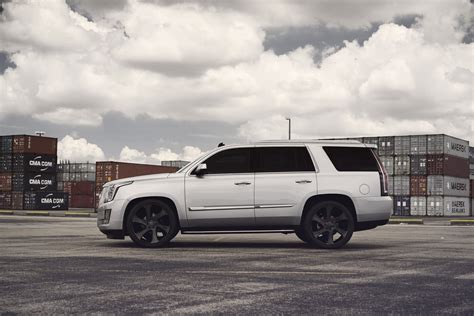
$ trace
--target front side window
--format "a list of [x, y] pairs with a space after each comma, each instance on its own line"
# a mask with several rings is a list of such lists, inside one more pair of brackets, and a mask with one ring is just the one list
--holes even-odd
[[306, 147], [258, 147], [256, 150], [256, 172], [288, 172], [311, 171], [315, 171], [313, 163]]
[[251, 148], [236, 148], [222, 151], [215, 154], [203, 162], [207, 165], [207, 174], [215, 174], [238, 173], [248, 173], [252, 172], [251, 167]]

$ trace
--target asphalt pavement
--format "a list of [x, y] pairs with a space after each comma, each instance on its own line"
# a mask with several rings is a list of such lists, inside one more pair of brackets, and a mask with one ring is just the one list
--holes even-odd
[[293, 235], [274, 234], [178, 236], [167, 249], [139, 249], [129, 240], [108, 240], [98, 231], [93, 218], [74, 218], [15, 216], [0, 216], [0, 313], [40, 314], [101, 313], [126, 314], [158, 313], [173, 314], [328, 314], [339, 315], [394, 314], [474, 314], [474, 226], [404, 225], [388, 225], [369, 231], [356, 233], [351, 241], [343, 250], [323, 250], [310, 248]]

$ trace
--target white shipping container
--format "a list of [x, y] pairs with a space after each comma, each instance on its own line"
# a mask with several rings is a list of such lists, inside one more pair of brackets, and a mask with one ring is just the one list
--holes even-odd
[[469, 202], [470, 204], [469, 198], [457, 197], [444, 197], [444, 216], [470, 216], [470, 209]]
[[425, 135], [412, 135], [410, 139], [410, 153], [413, 154], [419, 155], [423, 155], [427, 153], [427, 136]]
[[392, 156], [382, 156], [381, 155], [380, 160], [382, 164], [386, 170], [388, 175], [393, 175], [394, 173], [394, 157]]
[[393, 176], [388, 176], [388, 195], [392, 196], [393, 194], [394, 196], [394, 189], [393, 184], [394, 186], [394, 181]]
[[416, 197], [412, 196], [411, 198], [410, 205], [410, 215], [415, 216], [426, 216], [427, 210], [427, 198], [425, 197]]
[[430, 196], [428, 197], [427, 198], [427, 215], [430, 216], [443, 216], [443, 197], [441, 196]]
[[469, 189], [469, 179], [465, 178], [448, 177], [448, 176], [433, 175], [427, 177], [427, 194], [430, 195], [449, 196], [453, 196], [468, 197], [470, 192]]
[[408, 156], [396, 156], [394, 160], [394, 174], [397, 175], [406, 175], [410, 174], [410, 157]]
[[428, 154], [446, 154], [459, 157], [469, 159], [469, 142], [464, 140], [445, 135], [428, 135], [427, 142]]
[[394, 195], [401, 195], [399, 196], [406, 195], [410, 195], [410, 177], [408, 176], [394, 176]]
[[397, 155], [409, 155], [410, 153], [410, 136], [395, 136], [394, 141], [394, 154]]

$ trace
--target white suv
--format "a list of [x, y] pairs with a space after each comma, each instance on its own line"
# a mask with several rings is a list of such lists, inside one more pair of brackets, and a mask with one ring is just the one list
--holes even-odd
[[116, 180], [104, 185], [99, 204], [97, 223], [100, 230], [110, 238], [124, 238], [127, 234], [137, 244], [144, 247], [159, 247], [165, 245], [179, 233], [202, 233], [269, 232], [294, 233], [303, 241], [322, 248], [340, 248], [349, 241], [354, 231], [370, 229], [387, 223], [392, 210], [392, 200], [387, 194], [387, 175], [375, 152], [375, 145], [368, 145], [355, 141], [268, 141], [245, 145], [220, 146], [173, 174], [160, 174]]

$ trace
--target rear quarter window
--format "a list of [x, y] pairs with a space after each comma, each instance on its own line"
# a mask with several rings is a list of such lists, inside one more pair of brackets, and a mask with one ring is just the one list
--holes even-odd
[[375, 157], [371, 150], [371, 149], [363, 147], [333, 147], [327, 146], [323, 147], [323, 148], [326, 153], [336, 169], [339, 171], [378, 171], [378, 165]]

